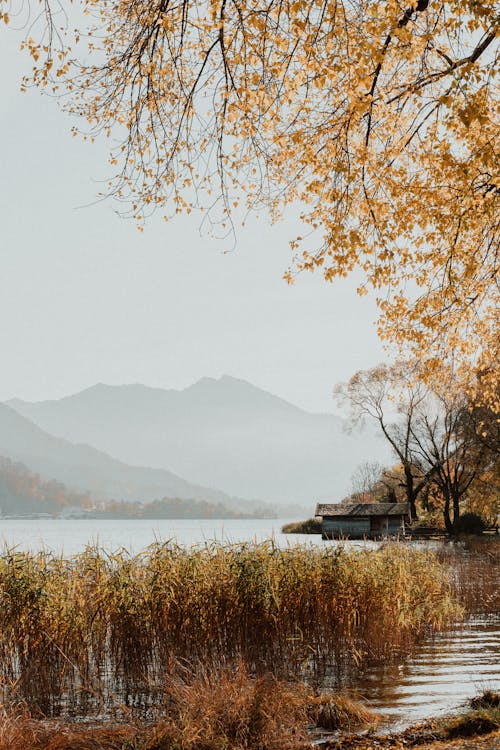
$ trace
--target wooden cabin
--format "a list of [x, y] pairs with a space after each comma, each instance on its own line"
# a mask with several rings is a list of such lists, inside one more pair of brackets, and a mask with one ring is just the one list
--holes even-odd
[[346, 538], [353, 539], [361, 539], [365, 538], [378, 539], [389, 537], [402, 537], [405, 533], [405, 526], [410, 520], [408, 503], [399, 503], [381, 502], [379, 503], [361, 503], [348, 505], [338, 504], [317, 504], [315, 516], [322, 518], [322, 535], [324, 539]]

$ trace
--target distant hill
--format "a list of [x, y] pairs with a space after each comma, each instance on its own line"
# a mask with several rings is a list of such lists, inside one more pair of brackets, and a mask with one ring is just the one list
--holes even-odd
[[166, 470], [132, 466], [127, 465], [88, 445], [76, 444], [48, 434], [9, 406], [0, 403], [0, 455], [25, 464], [31, 472], [39, 473], [44, 480], [54, 478], [63, 483], [72, 491], [91, 493], [95, 498], [146, 502], [166, 497], [192, 499], [216, 504], [221, 503], [226, 507], [245, 512], [253, 512], [264, 503], [254, 503], [230, 497], [223, 492], [193, 484]]
[[166, 390], [138, 385], [112, 386], [100, 384], [61, 400], [32, 403], [19, 400], [8, 402], [12, 407], [49, 432], [69, 440], [87, 443], [128, 464], [146, 465], [169, 470], [201, 485], [220, 488], [228, 494], [249, 498], [261, 498], [280, 503], [295, 503], [312, 508], [316, 499], [335, 500], [348, 493], [351, 475], [358, 464], [366, 460], [388, 462], [388, 452], [383, 442], [370, 433], [346, 434], [343, 419], [333, 415], [311, 414], [242, 380], [225, 376], [219, 379], [204, 378], [185, 390]]
[[40, 475], [32, 472], [22, 463], [0, 456], [0, 514], [5, 515], [35, 513], [46, 513], [55, 514], [69, 506], [77, 506], [84, 507], [90, 503], [90, 498], [86, 494], [70, 492], [63, 484], [54, 480], [43, 480]]

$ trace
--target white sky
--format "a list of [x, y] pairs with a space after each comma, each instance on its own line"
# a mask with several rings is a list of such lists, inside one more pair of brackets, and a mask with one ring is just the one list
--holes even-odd
[[20, 37], [14, 30], [1, 27], [2, 95], [0, 99], [0, 213], [1, 223], [0, 246], [0, 401], [16, 396], [30, 400], [60, 397], [99, 382], [118, 384], [136, 382], [161, 387], [183, 388], [201, 377], [227, 374], [244, 378], [307, 409], [318, 411], [335, 411], [331, 395], [333, 385], [358, 369], [373, 366], [385, 357], [374, 326], [376, 311], [373, 298], [356, 296], [357, 278], [326, 285], [320, 276], [304, 276], [291, 288], [281, 279], [289, 261], [288, 240], [294, 236], [293, 220], [271, 227], [266, 215], [251, 218], [239, 231], [236, 251], [223, 255], [220, 243], [199, 233], [199, 216], [182, 217], [167, 224], [155, 217], [140, 234], [133, 223], [116, 216], [111, 202], [92, 205], [107, 171], [107, 144], [88, 145], [70, 135], [71, 122], [53, 101], [36, 91], [20, 94], [19, 81], [28, 59], [18, 50]]

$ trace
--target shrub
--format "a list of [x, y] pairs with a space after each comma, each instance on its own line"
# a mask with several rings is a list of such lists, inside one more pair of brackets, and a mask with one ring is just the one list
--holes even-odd
[[380, 717], [377, 715], [361, 702], [353, 700], [349, 697], [341, 694], [329, 693], [323, 693], [314, 699], [310, 710], [310, 714], [313, 722], [317, 727], [330, 731], [343, 730], [351, 730], [364, 725], [374, 725], [378, 722]]
[[454, 533], [459, 534], [475, 534], [479, 535], [482, 534], [486, 527], [486, 525], [482, 517], [475, 513], [471, 512], [468, 512], [461, 515], [454, 525]]
[[304, 521], [285, 524], [282, 528], [282, 533], [289, 534], [322, 534], [322, 521], [316, 518], [311, 518]]
[[491, 690], [485, 690], [483, 693], [477, 696], [470, 700], [470, 707], [476, 710], [483, 709], [500, 709], [500, 693], [497, 693]]

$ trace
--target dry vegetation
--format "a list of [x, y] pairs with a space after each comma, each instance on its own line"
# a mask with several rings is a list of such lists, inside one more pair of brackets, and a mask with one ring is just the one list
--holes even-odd
[[282, 528], [282, 533], [289, 534], [322, 534], [322, 521], [315, 517], [302, 521], [285, 524]]
[[436, 554], [439, 560], [449, 568], [451, 575], [451, 583], [454, 596], [463, 606], [467, 614], [478, 615], [487, 615], [500, 612], [500, 588], [498, 584], [500, 577], [500, 537], [496, 536], [486, 537], [465, 537], [455, 542], [440, 546], [436, 549]]
[[24, 712], [12, 712], [0, 721], [0, 750], [298, 750], [310, 746], [309, 731], [316, 726], [331, 729], [341, 726], [350, 730], [362, 724], [374, 724], [377, 718], [367, 709], [343, 696], [325, 694], [317, 696], [302, 681], [283, 682], [269, 675], [259, 678], [251, 677], [240, 664], [236, 669], [226, 669], [221, 672], [202, 672], [196, 675], [186, 669], [178, 669], [167, 684], [164, 718], [156, 723], [109, 723], [99, 726], [80, 725], [66, 721], [36, 721]]
[[[344, 697], [326, 694], [314, 696], [309, 688], [302, 682], [284, 683], [272, 677], [251, 678], [241, 665], [234, 670], [226, 670], [216, 675], [203, 674], [196, 676], [184, 669], [169, 685], [166, 715], [162, 721], [148, 725], [141, 723], [108, 723], [100, 726], [84, 725], [54, 720], [37, 721], [25, 713], [5, 715], [0, 719], [0, 750], [304, 750], [311, 747], [311, 730], [318, 727], [343, 730], [340, 734], [323, 738], [321, 747], [333, 750], [400, 750], [413, 747], [446, 750], [471, 747], [470, 740], [464, 744], [455, 740], [474, 737], [473, 746], [491, 750], [499, 746], [500, 732], [499, 695], [488, 691], [470, 701], [468, 706], [459, 714], [416, 724], [397, 734], [373, 734], [377, 717], [361, 706]], [[352, 730], [368, 725], [368, 732], [352, 735]], [[480, 736], [488, 735], [485, 743]]]
[[135, 558], [123, 551], [110, 556], [92, 547], [77, 557], [62, 559], [46, 553], [32, 554], [6, 552], [0, 559], [0, 675], [6, 705], [20, 701], [44, 715], [106, 713], [121, 706], [151, 717], [164, 706], [165, 687], [175, 665], [182, 661], [198, 672], [200, 664], [213, 671], [242, 661], [253, 675], [272, 673], [283, 678], [340, 671], [371, 658], [388, 657], [410, 647], [424, 630], [441, 628], [458, 615], [445, 568], [431, 554], [392, 544], [378, 551], [349, 551], [329, 546], [321, 549], [291, 548], [280, 551], [271, 544], [230, 546], [215, 545], [189, 550], [157, 543]]

